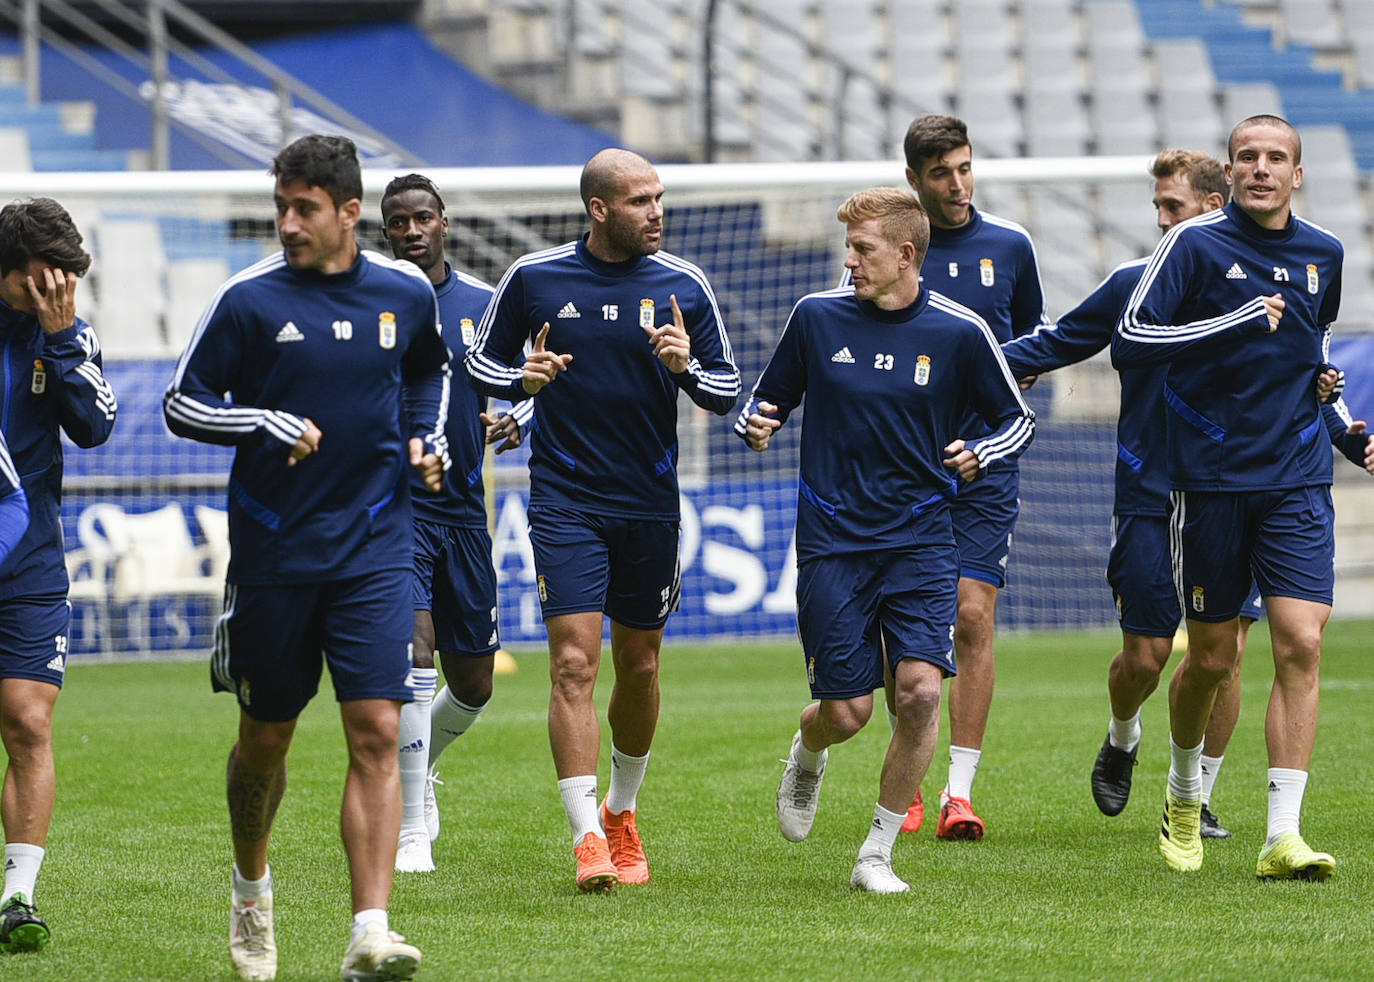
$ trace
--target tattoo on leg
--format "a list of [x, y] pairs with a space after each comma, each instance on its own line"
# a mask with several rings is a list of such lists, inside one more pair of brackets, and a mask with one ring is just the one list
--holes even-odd
[[263, 775], [246, 772], [238, 763], [237, 746], [229, 756], [227, 771], [227, 792], [232, 834], [241, 841], [256, 842], [265, 839], [270, 832], [275, 814], [283, 796], [286, 785], [286, 762], [273, 774]]

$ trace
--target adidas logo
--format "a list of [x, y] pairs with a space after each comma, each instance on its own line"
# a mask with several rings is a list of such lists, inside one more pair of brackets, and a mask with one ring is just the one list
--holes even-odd
[[399, 752], [419, 752], [425, 750], [424, 741], [421, 739], [417, 739], [409, 744], [401, 747]]
[[303, 334], [296, 326], [293, 322], [288, 321], [277, 333], [275, 339], [277, 343], [299, 342], [305, 339]]
[[562, 307], [556, 316], [561, 319], [564, 318], [580, 318], [581, 314], [570, 300]]
[[63, 659], [61, 655], [55, 655], [47, 664], [47, 670], [61, 673], [65, 673], [65, 667]]
[[13, 859], [7, 859], [5, 866], [5, 871], [8, 872], [16, 868], [18, 866]]
[[490, 645], [494, 645], [498, 644], [498, 633], [494, 629], [488, 643]]
[[1226, 273], [1226, 279], [1246, 279], [1247, 277], [1245, 273], [1241, 268], [1238, 263], [1233, 263]]
[[851, 364], [855, 363], [855, 359], [846, 345], [834, 354], [831, 359], [833, 363], [846, 363]]
[[1268, 786], [1268, 790], [1270, 793], [1279, 792], [1279, 787], [1275, 782], [1271, 781]]

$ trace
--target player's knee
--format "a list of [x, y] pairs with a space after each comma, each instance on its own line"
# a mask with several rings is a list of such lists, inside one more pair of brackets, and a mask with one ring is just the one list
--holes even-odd
[[457, 700], [467, 706], [474, 707], [481, 707], [486, 705], [491, 699], [493, 692], [493, 681], [489, 674], [484, 677], [469, 677], [458, 679], [450, 679], [449, 683], [451, 691]]
[[553, 687], [567, 695], [585, 694], [589, 696], [598, 674], [599, 658], [575, 647], [561, 647], [552, 653], [550, 661], [550, 675]]
[[899, 686], [895, 695], [896, 715], [900, 718], [909, 720], [915, 724], [919, 724], [938, 714], [941, 700], [941, 679], [936, 675], [933, 680], [923, 679], [912, 684]]
[[1163, 671], [1172, 653], [1172, 639], [1140, 636], [1129, 639], [1123, 647], [1122, 666], [1133, 679], [1138, 681], [1157, 680]]
[[7, 753], [12, 760], [21, 756], [30, 755], [51, 745], [52, 720], [50, 708], [33, 704], [15, 707], [7, 707], [0, 730]]
[[821, 718], [832, 738], [832, 742], [837, 743], [850, 738], [856, 734], [866, 725], [872, 714], [872, 698], [865, 700], [826, 700], [821, 703]]

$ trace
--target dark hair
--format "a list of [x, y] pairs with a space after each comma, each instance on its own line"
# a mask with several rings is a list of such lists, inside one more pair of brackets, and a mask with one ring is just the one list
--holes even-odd
[[970, 145], [966, 124], [958, 118], [942, 115], [928, 114], [917, 117], [909, 126], [903, 145], [907, 166], [919, 174], [921, 162], [939, 157], [955, 149]]
[[418, 173], [411, 173], [394, 179], [387, 184], [382, 196], [381, 205], [384, 210], [387, 200], [406, 191], [417, 190], [425, 192], [433, 196], [438, 206], [439, 215], [443, 215], [445, 211], [445, 205], [437, 187], [432, 180]]
[[1301, 138], [1296, 128], [1286, 120], [1279, 116], [1268, 114], [1257, 114], [1242, 120], [1234, 126], [1228, 137], [1227, 147], [1228, 153], [1228, 160], [1234, 162], [1235, 146], [1237, 135], [1244, 130], [1256, 126], [1273, 126], [1287, 131], [1293, 140], [1294, 148], [1294, 165], [1300, 164], [1302, 155]]
[[352, 198], [361, 199], [363, 194], [361, 171], [354, 142], [344, 136], [312, 134], [299, 138], [280, 151], [274, 159], [269, 173], [284, 183], [303, 179], [309, 186], [319, 187], [327, 192], [337, 208]]
[[31, 259], [37, 259], [63, 271], [83, 276], [91, 265], [91, 256], [81, 248], [83, 238], [68, 212], [56, 200], [41, 197], [7, 204], [0, 211], [0, 277], [16, 269], [23, 270]]
[[1201, 199], [1212, 193], [1219, 194], [1224, 201], [1228, 199], [1230, 189], [1226, 182], [1222, 165], [1209, 154], [1199, 150], [1172, 148], [1160, 152], [1152, 163], [1150, 170], [1151, 176], [1160, 179], [1182, 174], [1187, 180], [1192, 191]]

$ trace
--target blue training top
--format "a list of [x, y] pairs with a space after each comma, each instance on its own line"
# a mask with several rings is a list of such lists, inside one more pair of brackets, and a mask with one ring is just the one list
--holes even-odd
[[[653, 520], [679, 520], [680, 513], [677, 477], [677, 393], [683, 390], [697, 405], [723, 416], [732, 409], [742, 387], [714, 294], [703, 273], [694, 265], [664, 251], [614, 264], [599, 259], [588, 250], [584, 239], [522, 257], [504, 274], [465, 363], [480, 392], [514, 401], [529, 399], [521, 383], [524, 346], [549, 322], [548, 350], [574, 356], [567, 370], [537, 394], [530, 446], [531, 506], [567, 506], [587, 513]], [[671, 321], [670, 295], [676, 296], [691, 343], [688, 371], [676, 376], [655, 355], [644, 325], [656, 327]]]
[[[946, 506], [958, 491], [956, 474], [944, 465], [945, 447], [955, 438], [964, 438], [983, 466], [1014, 459], [1033, 439], [1034, 414], [1023, 401], [989, 327], [975, 312], [923, 288], [912, 305], [892, 312], [855, 298], [851, 286], [805, 296], [795, 305], [775, 351], [736, 422], [734, 431], [744, 437], [747, 420], [762, 400], [779, 407], [775, 417], [783, 421], [806, 397], [806, 414], [801, 440], [797, 541], [798, 560], [914, 545], [909, 528], [917, 516]], [[964, 434], [958, 425], [968, 412], [978, 413], [985, 436]]]
[[[112, 432], [118, 410], [115, 394], [102, 374], [101, 346], [91, 325], [78, 316], [70, 328], [47, 335], [34, 315], [19, 311], [0, 300], [0, 329], [6, 385], [0, 423], [13, 463], [28, 498], [28, 526], [0, 568], [0, 599], [29, 595], [63, 595], [68, 588], [60, 518], [64, 459], [60, 430], [82, 449], [104, 444]], [[9, 492], [8, 480], [0, 480], [0, 491]]]
[[[418, 472], [412, 469], [410, 483], [413, 512], [416, 519], [460, 528], [486, 528], [485, 488], [482, 479], [485, 450], [485, 430], [479, 415], [486, 410], [487, 399], [476, 391], [465, 372], [451, 386], [445, 431], [452, 466], [445, 472], [442, 489], [438, 493], [429, 491]], [[446, 279], [435, 288], [441, 323], [445, 325], [444, 337], [454, 363], [461, 362], [475, 339], [476, 328], [494, 292], [490, 284], [449, 267]], [[517, 407], [514, 414], [523, 427], [532, 414], [533, 404], [527, 401]]]
[[[1166, 412], [1163, 390], [1167, 366], [1162, 364], [1141, 368], [1120, 369], [1121, 394], [1118, 428], [1114, 515], [1121, 516], [1167, 516], [1169, 512], [1169, 486], [1166, 451]], [[1148, 257], [1120, 264], [1083, 302], [1054, 323], [1002, 345], [1002, 351], [1015, 378], [1040, 374], [1083, 361], [1110, 346], [1117, 322], [1148, 261]], [[1322, 416], [1332, 442], [1357, 464], [1363, 466], [1364, 437], [1347, 439], [1346, 428], [1351, 420], [1340, 399], [1322, 408]]]
[[[1244, 491], [1291, 488], [1332, 483], [1332, 458], [1319, 434], [1324, 427], [1313, 385], [1314, 374], [1327, 360], [1330, 326], [1338, 313], [1343, 249], [1334, 235], [1294, 215], [1283, 230], [1261, 227], [1234, 203], [1171, 228], [1152, 255], [1121, 316], [1112, 344], [1113, 363], [1122, 368], [1169, 362], [1163, 393], [1167, 409], [1167, 452], [1170, 487], [1187, 491]], [[1277, 330], [1270, 333], [1262, 297], [1281, 292], [1286, 306]]]
[[[164, 398], [164, 418], [173, 433], [200, 441], [237, 446], [229, 482], [230, 584], [275, 585], [341, 580], [383, 569], [409, 568], [412, 548], [408, 440], [417, 436], [448, 462], [442, 427], [448, 400], [448, 353], [440, 333], [435, 296], [426, 276], [412, 264], [363, 251], [349, 271], [331, 275], [292, 269], [279, 253], [235, 275], [220, 288], [199, 323]], [[304, 430], [307, 417], [323, 432], [317, 451], [288, 467], [289, 454]], [[399, 406], [410, 423], [403, 432]]]
[[[984, 320], [1000, 344], [1027, 333], [1047, 321], [1042, 287], [1035, 250], [1028, 232], [1016, 223], [969, 207], [970, 220], [958, 228], [930, 227], [930, 243], [921, 267], [921, 289], [934, 291], [972, 310]], [[963, 418], [957, 432], [967, 437], [988, 434], [987, 423], [972, 411]], [[841, 279], [841, 287], [851, 284], [848, 268]]]

